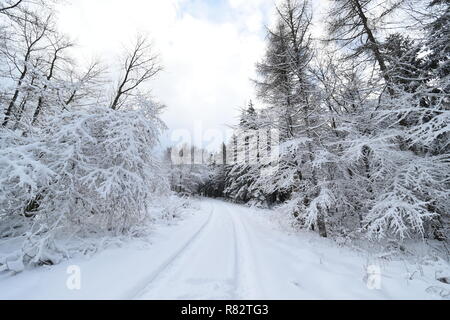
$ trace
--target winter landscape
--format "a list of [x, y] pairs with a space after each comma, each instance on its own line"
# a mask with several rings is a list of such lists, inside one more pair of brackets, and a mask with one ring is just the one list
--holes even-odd
[[0, 0], [0, 300], [32, 299], [215, 300], [393, 300], [450, 300], [450, 46], [450, 1], [444, 0], [132, 0], [125, 2], [118, 0]]

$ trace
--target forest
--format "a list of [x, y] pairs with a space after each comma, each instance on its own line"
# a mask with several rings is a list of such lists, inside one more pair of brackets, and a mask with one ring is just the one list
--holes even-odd
[[[449, 10], [449, 1], [432, 1], [423, 6], [424, 11], [415, 10], [422, 2], [394, 1], [333, 1], [327, 22], [327, 38], [314, 40], [310, 33], [313, 12], [308, 1], [284, 1], [276, 8], [277, 16], [276, 24], [267, 30], [267, 47], [264, 59], [256, 64], [258, 78], [253, 80], [257, 90], [258, 107], [251, 101], [243, 110], [233, 137], [215, 154], [186, 145], [166, 151], [167, 162], [181, 151], [192, 156], [184, 157], [178, 162], [186, 165], [171, 166], [171, 188], [177, 192], [227, 198], [231, 201], [281, 210], [296, 228], [316, 230], [323, 237], [340, 235], [355, 238], [389, 239], [424, 238], [448, 241], [449, 223]], [[269, 148], [277, 148], [276, 168]], [[278, 144], [269, 142], [272, 135]], [[270, 174], [261, 174], [272, 168]]]
[[148, 85], [164, 71], [157, 50], [148, 35], [138, 33], [112, 66], [101, 58], [82, 64], [72, 55], [78, 44], [58, 29], [54, 0], [2, 0], [0, 9], [0, 243], [14, 242], [8, 254], [0, 254], [0, 271], [20, 272], [28, 267], [57, 264], [77, 253], [94, 251], [119, 239], [142, 237], [150, 232], [149, 226], [172, 221], [193, 205], [190, 200], [199, 197], [221, 198], [227, 201], [276, 211], [295, 231], [308, 230], [325, 238], [375, 242], [436, 241], [446, 246], [450, 236], [450, 120], [450, 2], [446, 0], [331, 0], [323, 38], [312, 36], [314, 11], [311, 0], [281, 0], [274, 4], [275, 23], [266, 27], [265, 57], [254, 65], [258, 76], [252, 80], [257, 94], [242, 108], [239, 123], [231, 124], [235, 134], [217, 150], [206, 150], [203, 146], [173, 145], [159, 154], [160, 136], [168, 128], [160, 118], [167, 107], [152, 95]]

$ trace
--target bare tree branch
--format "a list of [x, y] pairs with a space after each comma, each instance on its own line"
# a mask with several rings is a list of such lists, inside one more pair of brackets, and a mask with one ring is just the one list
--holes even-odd
[[126, 101], [133, 91], [146, 82], [151, 79], [159, 72], [163, 69], [161, 67], [158, 63], [158, 56], [152, 53], [152, 46], [146, 37], [138, 36], [136, 40], [134, 48], [130, 52], [125, 55], [123, 65], [123, 75], [119, 82], [110, 106], [111, 109], [118, 110]]
[[16, 0], [15, 2], [7, 1], [5, 1], [4, 7], [0, 7], [0, 13], [3, 13], [7, 11], [15, 8], [19, 6], [23, 1], [24, 0]]

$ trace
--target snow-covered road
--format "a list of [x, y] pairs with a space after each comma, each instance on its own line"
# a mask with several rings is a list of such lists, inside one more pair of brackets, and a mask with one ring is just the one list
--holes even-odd
[[286, 272], [292, 274], [292, 268], [297, 257], [283, 243], [276, 241], [269, 235], [274, 231], [259, 223], [255, 216], [252, 220], [251, 211], [247, 208], [220, 201], [206, 200], [203, 203], [203, 211], [208, 213], [203, 224], [186, 245], [161, 272], [155, 275], [143, 289], [134, 298], [149, 299], [238, 299], [269, 298], [273, 297], [284, 298], [299, 296], [300, 291], [295, 282], [291, 282], [289, 289], [283, 276]]
[[[204, 222], [182, 250], [162, 269], [152, 277], [146, 285], [129, 298], [146, 299], [264, 299], [320, 298], [327, 290], [327, 284], [320, 279], [308, 280], [311, 276], [302, 273], [310, 267], [311, 256], [301, 257], [301, 248], [292, 247], [291, 239], [287, 239], [270, 224], [265, 224], [263, 220], [248, 208], [221, 201], [204, 200], [202, 204], [204, 214]], [[320, 256], [314, 256], [314, 264], [320, 264]], [[309, 290], [305, 290], [307, 283], [313, 286]], [[324, 292], [315, 293], [321, 286]], [[361, 280], [361, 288], [367, 290]], [[345, 278], [340, 285], [345, 286]], [[334, 280], [340, 279], [337, 274]]]
[[[79, 258], [54, 266], [30, 270], [14, 276], [0, 273], [0, 299], [47, 299], [51, 298], [64, 299], [392, 299], [437, 299], [435, 292], [444, 285], [435, 280], [436, 264], [419, 266], [401, 261], [383, 261], [344, 247], [340, 247], [330, 240], [322, 239], [311, 233], [289, 234], [264, 215], [265, 210], [257, 210], [221, 201], [205, 199], [199, 203], [201, 211], [174, 226], [155, 228], [152, 244], [136, 243], [113, 249], [108, 249], [90, 258]], [[79, 266], [81, 273], [81, 290], [69, 290], [66, 285], [68, 275], [66, 271], [69, 265]], [[380, 268], [380, 289], [370, 290], [367, 285], [367, 267], [372, 264]], [[443, 272], [448, 272], [448, 265], [442, 264]]]

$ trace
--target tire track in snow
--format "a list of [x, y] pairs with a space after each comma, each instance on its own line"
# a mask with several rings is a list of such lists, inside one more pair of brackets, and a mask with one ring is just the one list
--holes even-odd
[[198, 230], [190, 237], [188, 241], [173, 254], [144, 280], [143, 284], [141, 283], [131, 290], [125, 295], [124, 300], [135, 300], [142, 296], [142, 295], [146, 293], [146, 289], [167, 269], [182, 255], [185, 250], [187, 250], [204, 231], [209, 224], [211, 220], [213, 213], [213, 208], [212, 206], [207, 219]]
[[241, 260], [239, 254], [240, 250], [238, 240], [236, 228], [236, 224], [233, 217], [232, 218], [232, 213], [227, 209], [228, 215], [231, 221], [232, 225], [233, 232], [234, 250], [234, 284], [233, 282], [234, 287], [233, 290], [235, 298], [239, 298], [240, 282], [241, 278], [240, 265], [241, 265], [240, 260]]
[[[289, 261], [300, 263], [301, 260], [299, 256], [270, 236], [270, 232], [256, 219], [250, 216], [247, 209], [238, 205], [228, 203], [227, 208], [238, 224], [239, 236], [240, 243], [243, 248], [244, 258], [241, 267], [243, 276], [241, 278], [241, 292], [245, 299], [265, 299], [271, 296], [271, 288], [267, 286], [266, 282], [273, 280], [272, 275], [285, 269], [288, 273], [288, 269], [283, 267], [276, 269], [266, 268], [278, 259], [280, 251], [284, 257], [289, 257]], [[292, 282], [286, 281], [285, 286], [292, 286]], [[302, 291], [296, 285], [295, 290]], [[277, 254], [269, 253], [271, 251]]]
[[262, 288], [259, 286], [259, 282], [256, 280], [257, 276], [257, 270], [254, 264], [254, 253], [251, 247], [251, 242], [248, 233], [241, 220], [234, 212], [228, 204], [222, 206], [228, 213], [233, 223], [235, 243], [236, 244], [235, 259], [236, 268], [235, 291], [237, 297], [247, 297], [255, 292], [261, 292]]
[[[253, 238], [259, 242], [264, 242], [268, 243], [272, 246], [276, 246], [282, 251], [283, 251], [286, 256], [290, 256], [293, 260], [299, 259], [299, 253], [292, 252], [292, 248], [270, 235], [270, 233], [262, 235], [262, 234], [257, 232], [256, 225], [262, 228], [266, 228], [266, 226], [261, 224], [258, 220], [253, 217], [249, 217], [245, 209], [238, 206], [236, 206], [238, 211], [240, 211], [245, 218], [244, 220], [251, 220], [251, 223], [244, 223], [247, 235], [248, 234], [252, 234]], [[248, 231], [249, 227], [251, 230], [251, 232]]]

